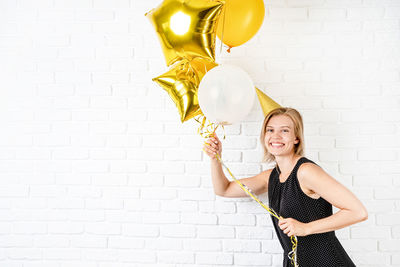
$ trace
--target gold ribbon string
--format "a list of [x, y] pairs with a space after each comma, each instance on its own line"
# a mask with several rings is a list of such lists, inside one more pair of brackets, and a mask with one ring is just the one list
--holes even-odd
[[252, 193], [251, 189], [242, 183], [237, 179], [235, 177], [228, 167], [226, 166], [218, 154], [216, 154], [216, 157], [221, 164], [224, 168], [231, 176], [234, 180], [246, 193], [248, 195], [252, 198], [257, 202], [266, 210], [273, 216], [279, 220], [283, 218], [277, 214], [273, 209], [269, 207], [265, 204], [258, 198]]
[[194, 118], [194, 120], [200, 124], [199, 128], [198, 129], [198, 134], [202, 136], [205, 140], [206, 139], [214, 135], [215, 131], [217, 130], [219, 126], [221, 126], [224, 132], [223, 140], [224, 138], [225, 140], [225, 129], [223, 125], [219, 125], [211, 122], [207, 120], [207, 118], [203, 115], [199, 115], [199, 116]]
[[223, 19], [222, 32], [220, 47], [220, 55], [222, 52], [223, 41], [225, 26], [225, 22], [226, 6], [225, 7], [226, 3], [225, 2], [225, 5], [223, 7], [224, 11], [223, 9]]
[[[277, 214], [273, 209], [269, 207], [260, 200], [257, 196], [253, 194], [250, 188], [249, 188], [238, 180], [224, 163], [218, 154], [216, 154], [216, 157], [221, 164], [224, 168], [230, 175], [237, 184], [245, 191], [247, 195], [254, 199], [257, 202], [266, 210], [273, 216], [279, 220], [283, 219], [283, 217]], [[288, 256], [292, 263], [295, 267], [299, 267], [298, 263], [297, 262], [297, 247], [298, 241], [296, 236], [291, 236], [292, 249], [288, 254]]]
[[[225, 164], [222, 160], [220, 156], [216, 153], [216, 157], [223, 167], [230, 175], [233, 179], [245, 193], [258, 203], [267, 211], [274, 217], [280, 220], [284, 218], [277, 214], [273, 209], [269, 207], [260, 200], [247, 186], [239, 181]], [[205, 138], [208, 138], [214, 134], [219, 125], [213, 123], [209, 123], [205, 127], [206, 120], [205, 116], [200, 123], [200, 120], [196, 119], [201, 125], [198, 131], [201, 136]], [[290, 238], [292, 245], [292, 250], [287, 254], [292, 263], [295, 267], [299, 267], [297, 260], [297, 249], [298, 241], [296, 236], [291, 236]], [[206, 142], [205, 143], [207, 145], [211, 145]], [[206, 129], [204, 132], [204, 128]]]

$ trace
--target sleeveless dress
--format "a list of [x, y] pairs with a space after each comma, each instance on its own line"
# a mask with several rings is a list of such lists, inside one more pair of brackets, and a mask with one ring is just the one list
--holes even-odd
[[[306, 223], [330, 216], [332, 213], [332, 205], [321, 197], [317, 199], [313, 199], [305, 194], [300, 187], [297, 176], [297, 172], [301, 164], [308, 162], [315, 163], [302, 156], [297, 162], [291, 173], [285, 182], [281, 183], [279, 179], [279, 174], [277, 168], [274, 168], [270, 175], [269, 180], [268, 191], [269, 205], [280, 215], [285, 218], [293, 218], [301, 222]], [[298, 237], [297, 256], [297, 261], [300, 267], [351, 267], [355, 265], [350, 258], [336, 237], [334, 231], [318, 234], [314, 234], [303, 237]], [[278, 221], [275, 217], [271, 216], [275, 231], [284, 251], [283, 267], [291, 267], [293, 266], [287, 254], [292, 250], [292, 245], [290, 239], [278, 226]]]

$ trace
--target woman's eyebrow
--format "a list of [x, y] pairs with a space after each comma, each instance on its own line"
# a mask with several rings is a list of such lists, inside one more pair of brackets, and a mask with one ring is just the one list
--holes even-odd
[[[285, 126], [277, 126], [276, 128], [286, 128], [284, 127], [288, 128], [292, 128], [289, 126], [283, 125]], [[266, 128], [275, 128], [273, 126], [266, 126]]]

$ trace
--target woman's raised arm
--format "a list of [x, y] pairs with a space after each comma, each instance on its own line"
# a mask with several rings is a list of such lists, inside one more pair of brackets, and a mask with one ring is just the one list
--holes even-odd
[[[203, 148], [204, 152], [210, 157], [211, 163], [211, 171], [212, 181], [214, 189], [215, 194], [220, 196], [227, 197], [245, 197], [248, 195], [233, 181], [229, 181], [225, 175], [222, 168], [221, 164], [215, 155], [218, 154], [221, 158], [222, 148], [222, 144], [216, 135], [214, 135], [208, 139]], [[260, 194], [266, 192], [268, 188], [268, 181], [271, 170], [267, 170], [255, 176], [241, 179], [239, 180], [249, 188], [256, 194]]]

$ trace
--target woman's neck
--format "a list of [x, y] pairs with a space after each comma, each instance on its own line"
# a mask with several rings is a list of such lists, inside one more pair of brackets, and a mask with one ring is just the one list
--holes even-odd
[[292, 155], [280, 156], [275, 157], [275, 160], [279, 169], [279, 173], [282, 173], [284, 177], [285, 176], [286, 176], [293, 170], [294, 166], [300, 157], [301, 156], [299, 156], [295, 154], [290, 154]]

